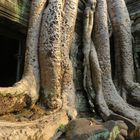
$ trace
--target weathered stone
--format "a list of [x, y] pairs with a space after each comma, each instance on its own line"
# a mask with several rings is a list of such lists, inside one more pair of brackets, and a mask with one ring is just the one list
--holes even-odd
[[132, 32], [133, 38], [132, 36], [133, 41], [133, 45], [134, 61], [135, 65], [136, 79], [139, 83], [140, 81], [140, 8], [139, 10], [140, 4], [140, 0], [129, 0], [127, 3], [128, 10], [130, 15], [130, 17], [132, 21]]
[[81, 119], [78, 119], [70, 122], [67, 127], [66, 132], [66, 140], [106, 140], [110, 139], [111, 140], [115, 140], [117, 137], [117, 140], [124, 140], [120, 138], [122, 138], [127, 136], [127, 131], [128, 127], [126, 125], [123, 121], [109, 121], [103, 124], [104, 123], [100, 123], [95, 120], [91, 118], [90, 119], [84, 118]]
[[130, 14], [131, 15], [138, 13], [140, 9], [139, 10], [140, 4], [140, 0], [127, 0], [127, 7]]
[[35, 140], [48, 140], [52, 138], [55, 133], [57, 129], [58, 128], [62, 125], [66, 125], [68, 123], [68, 119], [66, 113], [63, 111], [62, 111], [46, 116], [42, 116], [42, 117], [36, 120], [32, 121], [20, 122], [16, 122], [0, 121], [0, 140]]
[[32, 1], [28, 0], [11, 0], [13, 1], [9, 0], [0, 0], [0, 17], [3, 17], [23, 26], [26, 26], [27, 27], [29, 17], [30, 3]]

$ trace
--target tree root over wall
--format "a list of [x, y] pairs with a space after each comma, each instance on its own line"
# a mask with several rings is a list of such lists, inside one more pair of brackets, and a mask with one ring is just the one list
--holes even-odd
[[[75, 103], [75, 89], [73, 79], [73, 69], [70, 57], [70, 52], [72, 48], [75, 32], [80, 35], [81, 30], [76, 30], [77, 25], [83, 29], [82, 36], [81, 34], [83, 48], [82, 48], [84, 57], [83, 68], [84, 66], [83, 75], [83, 87], [87, 94], [88, 99], [91, 106], [95, 106], [102, 118], [102, 119], [107, 120], [111, 115], [115, 113], [130, 119], [138, 124], [140, 123], [140, 112], [135, 107], [131, 107], [127, 102], [128, 101], [137, 107], [140, 101], [140, 85], [135, 82], [132, 51], [131, 32], [131, 26], [128, 12], [124, 0], [48, 0], [34, 0], [32, 2], [26, 46], [26, 52], [24, 73], [22, 79], [12, 87], [0, 88], [0, 114], [4, 114], [10, 112], [15, 112], [20, 111], [25, 107], [31, 107], [36, 103], [41, 95], [40, 101], [44, 107], [48, 109], [52, 114], [47, 117], [28, 123], [20, 123], [0, 122], [1, 133], [0, 138], [8, 137], [10, 139], [23, 136], [24, 139], [48, 139], [46, 132], [53, 128], [54, 121], [58, 121], [57, 128], [61, 123], [66, 123], [67, 119], [64, 120], [58, 115], [61, 114], [61, 110], [65, 110], [70, 119], [75, 119], [77, 114]], [[114, 39], [115, 64], [116, 68], [115, 82], [113, 81], [111, 73], [112, 70], [110, 52], [109, 22], [112, 27], [112, 32]], [[83, 19], [83, 23], [77, 22], [79, 14], [78, 3], [79, 1], [79, 7], [84, 6], [79, 10], [84, 13]], [[55, 119], [50, 121], [49, 118], [53, 118]]]

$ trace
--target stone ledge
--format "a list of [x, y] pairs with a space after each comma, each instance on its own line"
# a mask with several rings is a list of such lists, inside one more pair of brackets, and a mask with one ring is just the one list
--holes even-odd
[[0, 0], [0, 17], [3, 16], [1, 17], [6, 17], [4, 18], [11, 20], [9, 21], [13, 21], [22, 25], [22, 26], [26, 26], [27, 27], [29, 15], [30, 5], [30, 1], [28, 0], [11, 0], [13, 1], [9, 0]]
[[51, 140], [51, 138], [55, 133], [57, 129], [61, 124], [66, 125], [68, 122], [68, 118], [65, 111], [61, 111], [50, 115], [44, 116], [36, 120], [27, 122], [14, 122], [0, 121], [0, 140], [35, 140]]

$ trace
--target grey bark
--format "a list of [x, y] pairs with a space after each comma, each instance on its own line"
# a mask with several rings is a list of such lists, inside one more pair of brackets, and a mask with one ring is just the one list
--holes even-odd
[[127, 91], [127, 97], [132, 99], [130, 101], [134, 104], [139, 106], [140, 98], [140, 94], [139, 96], [140, 90], [140, 84], [135, 82], [134, 71], [133, 57], [132, 44], [131, 26], [131, 22], [129, 16], [126, 5], [124, 1], [125, 0], [112, 1], [106, 0], [108, 1], [108, 5], [110, 17], [111, 20], [114, 33], [114, 37], [115, 51], [118, 52], [118, 56], [121, 61], [122, 62], [117, 62], [118, 60], [116, 57], [116, 61], [117, 65], [121, 74], [120, 74], [116, 77], [119, 79], [118, 82], [121, 86], [118, 88], [121, 88], [123, 93], [123, 89], [124, 87]]
[[61, 51], [62, 53], [62, 71], [63, 73], [62, 78], [63, 76], [62, 83], [62, 90], [63, 104], [63, 108], [66, 109], [68, 114], [71, 118], [71, 119], [75, 118], [77, 114], [75, 100], [75, 89], [73, 79], [73, 70], [72, 63], [70, 59], [70, 52], [72, 45], [74, 37], [74, 32], [77, 15], [78, 4], [78, 0], [68, 0], [70, 1], [65, 1], [64, 8], [64, 17], [62, 25], [62, 45]]
[[[104, 97], [102, 87], [102, 77], [101, 70], [99, 64], [98, 57], [96, 52], [95, 47], [92, 41], [91, 37], [92, 29], [93, 29], [94, 13], [96, 5], [96, 1], [95, 0], [93, 1], [88, 1], [87, 5], [85, 9], [85, 16], [86, 16], [84, 20], [84, 26], [83, 41], [83, 45], [84, 63], [84, 82], [83, 80], [84, 87], [88, 95], [90, 102], [92, 102], [99, 107], [100, 114], [101, 114], [103, 118], [105, 118], [110, 115], [110, 112], [106, 103], [104, 99]], [[94, 100], [93, 93], [94, 95], [94, 90], [92, 89], [95, 89], [96, 95], [95, 99]]]
[[[140, 112], [131, 108], [120, 96], [117, 92], [117, 91], [112, 80], [111, 73], [110, 53], [109, 36], [108, 30], [107, 15], [107, 5], [106, 1], [100, 0], [98, 0], [97, 6], [97, 10], [95, 14], [95, 34], [94, 32], [95, 38], [95, 44], [98, 56], [99, 62], [102, 72], [102, 77], [103, 91], [106, 102], [111, 110], [131, 119], [139, 123], [140, 121]], [[109, 0], [107, 1], [111, 2]]]

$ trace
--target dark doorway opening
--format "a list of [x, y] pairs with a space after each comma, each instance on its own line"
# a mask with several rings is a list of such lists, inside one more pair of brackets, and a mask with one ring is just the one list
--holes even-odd
[[0, 87], [6, 87], [11, 86], [16, 82], [20, 80], [23, 72], [24, 62], [24, 57], [23, 53], [24, 53], [22, 48], [21, 41], [20, 39], [16, 39], [10, 38], [6, 36], [0, 35]]

